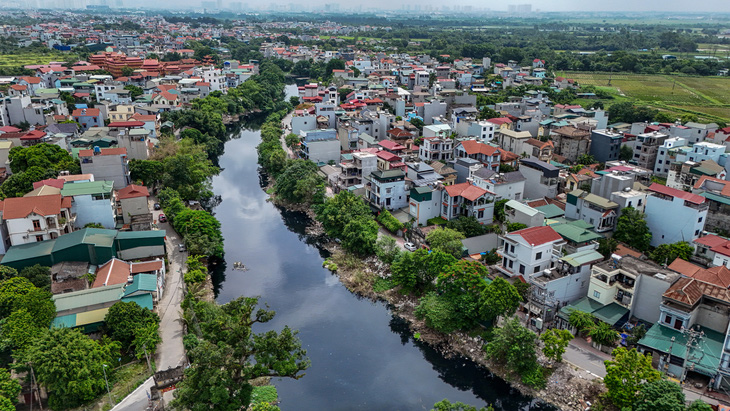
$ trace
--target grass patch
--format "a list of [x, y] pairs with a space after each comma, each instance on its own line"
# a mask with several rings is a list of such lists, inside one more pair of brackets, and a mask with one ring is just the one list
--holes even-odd
[[343, 252], [337, 252], [330, 257], [330, 261], [336, 264], [338, 268], [343, 268], [347, 270], [361, 270], [365, 268], [365, 263], [358, 257], [352, 254]]
[[443, 225], [447, 223], [447, 220], [439, 216], [427, 220], [427, 224], [430, 226], [433, 225]]
[[381, 293], [391, 289], [395, 287], [396, 285], [392, 279], [386, 278], [377, 277], [373, 282], [373, 291], [377, 293]]
[[[123, 399], [143, 383], [148, 378], [153, 374], [148, 371], [145, 361], [141, 361], [127, 364], [115, 370], [114, 374], [109, 376], [109, 383], [113, 400], [117, 403]], [[96, 409], [109, 410], [113, 407], [109, 400], [109, 395], [105, 390], [97, 399], [85, 406], [80, 407], [76, 410]]]
[[254, 387], [251, 396], [251, 404], [261, 404], [263, 403], [274, 404], [278, 401], [278, 395], [276, 387], [272, 385], [267, 385], [265, 386], [258, 386]]

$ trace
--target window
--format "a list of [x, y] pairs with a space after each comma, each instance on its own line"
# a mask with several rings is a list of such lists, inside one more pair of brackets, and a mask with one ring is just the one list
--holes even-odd
[[43, 235], [36, 235], [36, 241], [39, 242], [43, 241]]
[[542, 252], [538, 252], [536, 255], [536, 259], [538, 259], [538, 260], [542, 258]]
[[699, 228], [697, 231], [696, 229], [694, 235], [697, 236], [699, 236], [700, 232]]
[[515, 247], [514, 245], [510, 245], [510, 252], [513, 253], [515, 252]]
[[538, 273], [540, 271], [540, 267], [538, 266], [536, 266], [533, 271], [533, 273]]
[[513, 268], [514, 262], [515, 261], [510, 260], [509, 263], [509, 268]]
[[702, 222], [703, 218], [704, 217], [699, 217], [698, 222], [698, 223]]
[[671, 324], [672, 320], [672, 316], [665, 314], [665, 316], [663, 322], [666, 324]]
[[600, 298], [600, 292], [598, 291], [594, 291], [593, 295], [595, 299], [596, 298]]
[[520, 264], [519, 270], [520, 274], [525, 274], [525, 266], [522, 264]]

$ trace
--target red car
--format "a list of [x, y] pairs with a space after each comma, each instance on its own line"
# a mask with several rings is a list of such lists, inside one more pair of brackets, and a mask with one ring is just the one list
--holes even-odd
[[165, 215], [161, 213], [159, 216], [159, 222], [163, 223], [168, 221], [167, 220], [167, 219]]

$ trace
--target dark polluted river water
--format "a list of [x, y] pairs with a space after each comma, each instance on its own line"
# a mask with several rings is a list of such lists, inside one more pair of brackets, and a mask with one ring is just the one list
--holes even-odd
[[[427, 345], [414, 339], [405, 323], [392, 315], [384, 303], [376, 303], [353, 295], [321, 264], [326, 256], [304, 232], [308, 220], [303, 214], [284, 211], [266, 201], [267, 195], [261, 187], [255, 147], [261, 139], [257, 130], [242, 130], [239, 137], [226, 143], [225, 153], [220, 159], [221, 173], [213, 179], [214, 192], [222, 199], [215, 212], [222, 225], [227, 265], [217, 272], [218, 303], [224, 303], [240, 296], [261, 296], [260, 301], [276, 312], [275, 319], [256, 330], [280, 329], [287, 325], [299, 331], [299, 336], [312, 364], [301, 380], [275, 379], [283, 410], [430, 410], [434, 403], [445, 398], [478, 406], [493, 404], [496, 410], [553, 410], [550, 406], [520, 394], [503, 381], [465, 359], [446, 359]], [[234, 260], [242, 262], [249, 270], [241, 271], [232, 269]], [[296, 93], [296, 86], [287, 86], [287, 93]]]

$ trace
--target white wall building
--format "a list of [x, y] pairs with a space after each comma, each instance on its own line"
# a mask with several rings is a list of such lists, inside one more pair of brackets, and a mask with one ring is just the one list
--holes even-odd
[[649, 188], [651, 195], [647, 198], [645, 211], [647, 224], [652, 234], [651, 245], [656, 247], [662, 244], [673, 243], [681, 241], [692, 243], [703, 231], [709, 207], [707, 199], [701, 196], [654, 183]]
[[553, 268], [557, 258], [562, 257], [562, 247], [565, 242], [560, 235], [548, 226], [526, 228], [500, 236], [500, 253], [503, 257], [501, 264], [497, 266], [498, 270], [510, 277], [520, 275], [525, 276], [538, 273], [544, 270]]

